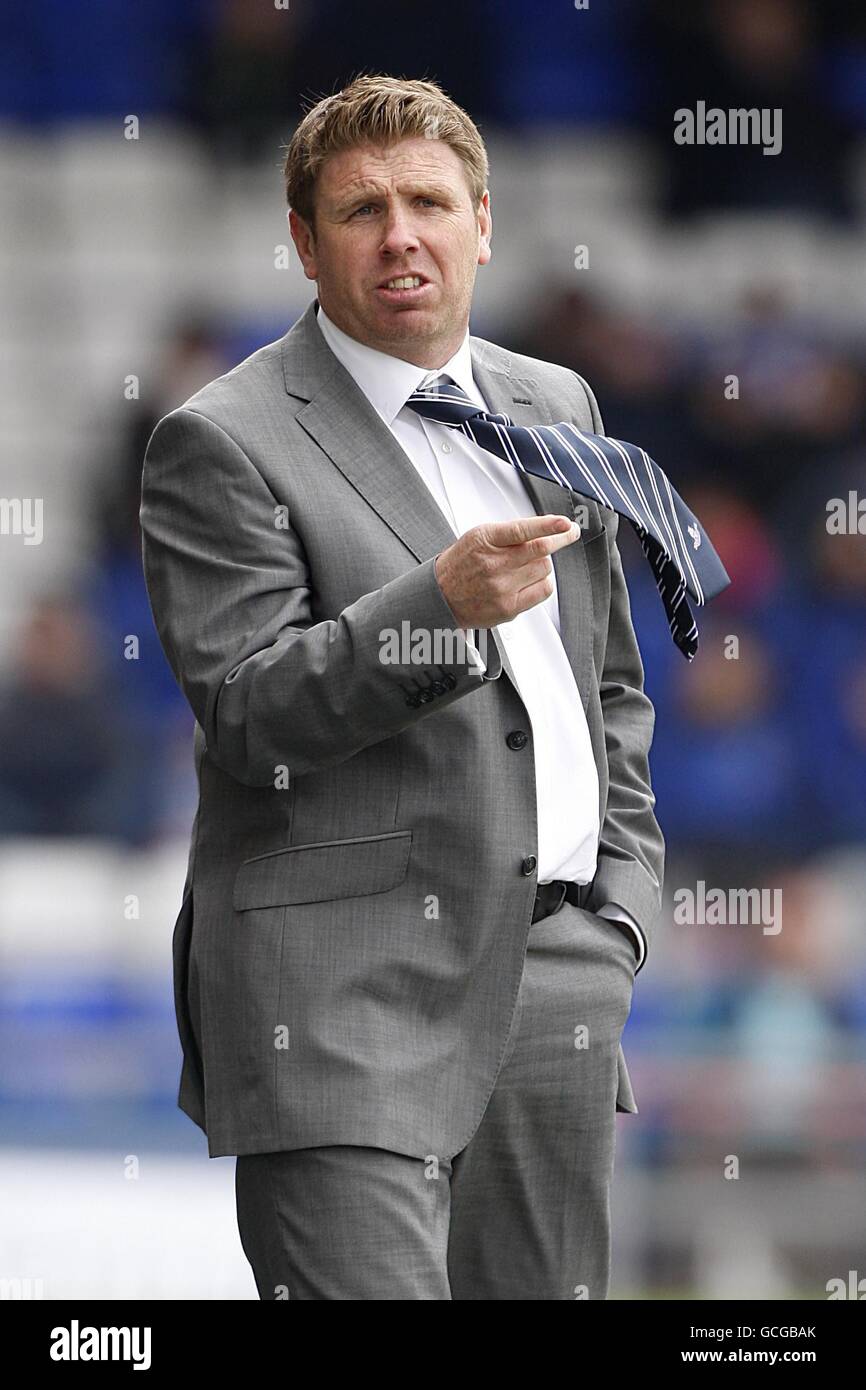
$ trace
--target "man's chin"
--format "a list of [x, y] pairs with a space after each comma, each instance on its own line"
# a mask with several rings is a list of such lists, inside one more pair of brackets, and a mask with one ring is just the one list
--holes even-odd
[[425, 337], [436, 333], [438, 326], [436, 316], [428, 309], [408, 308], [392, 309], [377, 315], [375, 319], [376, 330], [384, 336], [398, 339], [408, 337]]

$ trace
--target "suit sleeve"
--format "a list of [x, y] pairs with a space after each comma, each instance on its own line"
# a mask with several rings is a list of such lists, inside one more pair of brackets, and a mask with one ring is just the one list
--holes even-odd
[[154, 620], [167, 660], [204, 733], [210, 758], [229, 775], [250, 786], [270, 785], [281, 767], [298, 776], [340, 763], [366, 747], [394, 735], [499, 676], [502, 665], [494, 643], [490, 644], [486, 671], [474, 660], [455, 659], [431, 670], [380, 660], [383, 628], [460, 629], [435, 577], [435, 556], [350, 604], [334, 619], [314, 621], [310, 575], [302, 543], [294, 530], [275, 524], [279, 504], [251, 459], [221, 427], [193, 410], [183, 407], [162, 418], [150, 439], [143, 462], [141, 516], [143, 570]]
[[[644, 938], [643, 963], [650, 948], [654, 924], [660, 910], [665, 851], [664, 838], [654, 812], [655, 798], [650, 781], [649, 756], [655, 721], [655, 710], [644, 690], [644, 670], [632, 622], [629, 597], [616, 538], [620, 517], [616, 512], [607, 523], [611, 544], [611, 592], [605, 660], [599, 684], [609, 773], [609, 787], [606, 811], [600, 834], [598, 864], [591, 897], [593, 911], [607, 903], [617, 903], [634, 917]], [[605, 432], [598, 406], [589, 385], [575, 373], [588, 398], [595, 433]]]

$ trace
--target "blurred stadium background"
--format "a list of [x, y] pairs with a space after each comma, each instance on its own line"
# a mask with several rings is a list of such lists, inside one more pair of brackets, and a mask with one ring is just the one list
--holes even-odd
[[[824, 0], [735, 0], [686, 6], [654, 0], [458, 0], [427, 6], [295, 0], [147, 0], [54, 0], [3, 12], [0, 66], [0, 261], [3, 499], [44, 499], [41, 543], [4, 528], [0, 622], [0, 1276], [58, 1297], [255, 1298], [233, 1216], [233, 1159], [206, 1161], [205, 1139], [175, 1107], [179, 1065], [169, 953], [195, 802], [191, 717], [158, 647], [142, 580], [137, 512], [143, 449], [155, 421], [205, 382], [287, 329], [313, 296], [287, 237], [280, 154], [302, 107], [364, 70], [433, 77], [478, 121], [492, 160], [493, 261], [478, 273], [471, 332], [580, 370], [596, 390], [608, 433], [644, 443], [703, 518], [735, 582], [699, 619], [703, 649], [692, 668], [673, 650], [651, 578], [629, 533], [622, 544], [657, 727], [651, 765], [668, 851], [666, 909], [623, 1037], [641, 1115], [618, 1118], [613, 1298], [825, 1298], [828, 1279], [866, 1276], [866, 534], [829, 535], [827, 501], [866, 497], [866, 13]], [[707, 106], [783, 108], [783, 152], [674, 144], [674, 110]], [[677, 925], [671, 895], [702, 880], [708, 886], [783, 889], [783, 930]], [[725, 1180], [726, 1155], [740, 1158], [739, 1180]], [[739, 638], [739, 660], [725, 658], [727, 636]]]

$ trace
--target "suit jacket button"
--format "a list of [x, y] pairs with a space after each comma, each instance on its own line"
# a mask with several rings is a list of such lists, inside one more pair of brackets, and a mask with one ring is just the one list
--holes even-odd
[[514, 730], [509, 733], [506, 738], [506, 742], [508, 747], [513, 750], [520, 750], [524, 748], [528, 741], [528, 736], [523, 730]]
[[427, 704], [435, 698], [433, 690], [429, 686], [418, 692], [417, 700], [421, 704]]
[[441, 695], [447, 692], [448, 687], [443, 680], [438, 680], [433, 682], [431, 688], [435, 695]]
[[535, 870], [537, 866], [537, 861], [536, 856], [531, 855], [524, 858], [521, 865], [522, 873], [526, 876], [531, 875]]
[[443, 678], [443, 683], [448, 690], [453, 690], [457, 684], [457, 678], [452, 673], [448, 673]]

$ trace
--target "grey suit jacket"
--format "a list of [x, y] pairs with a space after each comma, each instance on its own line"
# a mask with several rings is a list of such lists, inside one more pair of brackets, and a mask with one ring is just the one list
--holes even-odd
[[[178, 1105], [206, 1132], [210, 1157], [332, 1144], [371, 1145], [417, 1156], [457, 1154], [477, 1127], [498, 1074], [515, 1008], [535, 893], [536, 813], [532, 745], [512, 750], [505, 736], [531, 727], [494, 628], [484, 677], [459, 658], [429, 670], [380, 660], [383, 630], [453, 630], [457, 625], [434, 574], [434, 558], [456, 538], [444, 515], [381, 418], [328, 347], [316, 323], [314, 300], [287, 334], [209, 384], [159, 422], [147, 447], [142, 484], [143, 562], [153, 616], [167, 659], [195, 715], [195, 755], [199, 792], [183, 900], [173, 940], [176, 1014], [184, 1054]], [[554, 554], [564, 643], [582, 700], [599, 773], [600, 849], [589, 909], [614, 901], [632, 913], [650, 944], [660, 904], [664, 849], [647, 768], [653, 725], [616, 540], [618, 515], [559, 486], [526, 475], [527, 512], [573, 514], [584, 502], [590, 515], [580, 540]], [[601, 432], [593, 394], [575, 372], [470, 337], [473, 371], [489, 405], [520, 423], [565, 420]], [[621, 1047], [617, 1109], [637, 1109]]]

